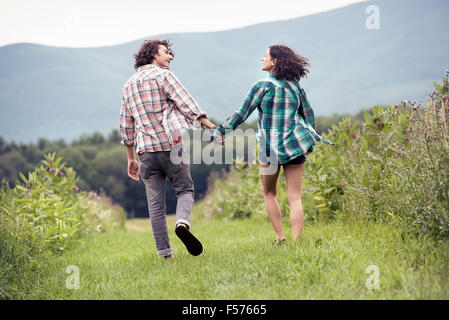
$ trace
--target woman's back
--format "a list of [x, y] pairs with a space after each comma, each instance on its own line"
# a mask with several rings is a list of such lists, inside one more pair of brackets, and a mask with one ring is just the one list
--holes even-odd
[[[265, 92], [259, 107], [259, 129], [268, 130], [276, 130], [284, 132], [290, 132], [297, 127], [308, 127], [313, 129], [314, 125], [313, 112], [311, 109], [305, 112], [304, 108], [306, 97], [298, 82], [287, 80], [279, 80], [271, 75], [267, 78], [259, 82], [263, 86]], [[310, 116], [306, 119], [305, 114]]]

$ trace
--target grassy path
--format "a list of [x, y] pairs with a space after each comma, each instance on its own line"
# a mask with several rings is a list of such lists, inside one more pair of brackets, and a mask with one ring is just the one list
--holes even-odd
[[[448, 263], [449, 259], [448, 245], [402, 238], [400, 233], [389, 226], [370, 224], [320, 224], [306, 225], [301, 241], [296, 244], [288, 243], [281, 247], [271, 245], [274, 235], [266, 218], [255, 218], [250, 220], [224, 221], [196, 221], [192, 229], [204, 245], [204, 253], [198, 257], [191, 257], [174, 233], [172, 222], [169, 230], [172, 247], [175, 251], [175, 260], [168, 262], [157, 258], [153, 239], [148, 227], [148, 220], [141, 222], [132, 221], [127, 224], [130, 231], [114, 232], [89, 236], [83, 244], [70, 250], [61, 256], [51, 256], [39, 272], [25, 275], [37, 284], [24, 293], [24, 298], [45, 299], [422, 299], [449, 299]], [[80, 275], [80, 289], [66, 289], [66, 268], [70, 265], [78, 266]], [[371, 273], [365, 272], [370, 265], [378, 266], [380, 288], [370, 291], [365, 284]]]

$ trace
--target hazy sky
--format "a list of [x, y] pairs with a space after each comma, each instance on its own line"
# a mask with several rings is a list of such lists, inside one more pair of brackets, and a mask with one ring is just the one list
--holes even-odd
[[113, 45], [163, 33], [209, 31], [225, 30], [263, 22], [280, 20], [298, 17], [341, 7], [365, 0], [202, 0], [160, 0], [156, 1], [126, 0], [43, 0], [39, 1], [29, 0], [0, 0], [0, 46], [20, 42], [30, 42], [55, 46], [78, 47], [91, 47], [107, 45]]

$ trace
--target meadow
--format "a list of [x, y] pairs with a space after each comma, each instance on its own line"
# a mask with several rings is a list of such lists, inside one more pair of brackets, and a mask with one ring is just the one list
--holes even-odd
[[442, 84], [434, 83], [435, 89], [422, 106], [410, 101], [390, 106], [375, 106], [360, 125], [348, 117], [335, 124], [324, 136], [335, 143], [334, 147], [317, 145], [315, 151], [308, 156], [303, 181], [303, 203], [305, 214], [305, 226], [301, 239], [294, 244], [291, 239], [283, 173], [278, 183], [278, 198], [282, 211], [287, 242], [283, 245], [273, 245], [275, 235], [266, 215], [257, 164], [234, 164], [229, 173], [215, 180], [204, 199], [195, 204], [192, 214], [192, 230], [203, 243], [205, 252], [198, 257], [190, 256], [173, 231], [173, 216], [169, 216], [169, 234], [175, 253], [172, 261], [158, 259], [148, 219], [127, 219], [123, 209], [105, 196], [79, 191], [77, 173], [53, 154], [47, 155], [40, 166], [26, 176], [22, 174], [13, 188], [3, 180], [0, 195], [0, 298], [5, 299], [277, 299], [449, 299], [449, 71], [445, 73]]
[[[303, 236], [299, 243], [289, 242], [282, 246], [272, 244], [273, 237], [269, 220], [261, 217], [228, 221], [212, 220], [194, 221], [192, 229], [204, 245], [204, 253], [198, 257], [190, 256], [174, 232], [172, 223], [169, 232], [172, 245], [175, 251], [174, 258], [170, 263], [156, 257], [152, 232], [148, 229], [109, 232], [88, 236], [83, 243], [62, 255], [45, 257], [36, 269], [24, 272], [18, 285], [21, 289], [14, 298], [23, 299], [157, 299], [239, 299], [243, 300], [278, 299], [447, 299], [449, 295], [448, 271], [449, 249], [447, 244], [402, 237], [401, 232], [390, 225], [354, 223], [349, 225], [335, 222], [306, 224]], [[79, 271], [78, 289], [66, 285], [74, 273], [70, 266], [76, 266]], [[370, 266], [378, 267], [379, 288], [371, 287], [370, 277], [372, 273]], [[149, 220], [136, 222], [132, 221], [128, 224], [149, 225]]]

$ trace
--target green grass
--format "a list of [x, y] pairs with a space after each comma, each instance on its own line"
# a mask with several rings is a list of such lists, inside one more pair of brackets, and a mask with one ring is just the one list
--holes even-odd
[[[273, 246], [274, 232], [266, 217], [255, 217], [250, 219], [225, 221], [204, 219], [193, 222], [192, 230], [203, 243], [204, 253], [197, 257], [190, 256], [175, 234], [171, 222], [169, 232], [175, 259], [168, 262], [157, 257], [153, 238], [150, 230], [117, 231], [86, 236], [83, 244], [72, 248], [62, 255], [50, 255], [33, 270], [25, 273], [18, 286], [20, 293], [16, 298], [29, 299], [288, 299], [449, 299], [449, 244], [425, 239], [418, 240], [401, 235], [400, 231], [388, 225], [356, 222], [349, 224], [316, 222], [305, 226], [301, 240], [295, 244], [288, 240], [285, 246]], [[80, 272], [80, 289], [66, 289], [66, 268], [70, 265], [76, 265]], [[370, 275], [365, 271], [370, 264], [379, 267], [380, 289], [370, 291], [364, 284]], [[284, 225], [286, 236], [290, 237], [288, 220]]]

